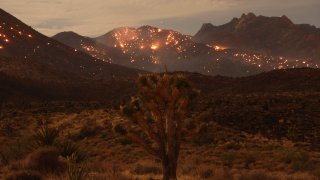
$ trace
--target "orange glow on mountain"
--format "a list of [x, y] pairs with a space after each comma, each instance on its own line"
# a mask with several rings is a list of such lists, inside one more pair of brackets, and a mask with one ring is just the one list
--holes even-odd
[[150, 48], [153, 50], [155, 50], [159, 48], [159, 45], [157, 44], [152, 44]]
[[212, 47], [217, 51], [222, 51], [228, 48], [222, 46], [216, 45]]

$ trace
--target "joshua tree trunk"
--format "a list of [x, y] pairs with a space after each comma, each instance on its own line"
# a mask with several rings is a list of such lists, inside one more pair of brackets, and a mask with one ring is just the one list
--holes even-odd
[[166, 158], [162, 160], [163, 177], [163, 180], [177, 180], [176, 173], [177, 166], [177, 162], [167, 160], [169, 159], [167, 158]]

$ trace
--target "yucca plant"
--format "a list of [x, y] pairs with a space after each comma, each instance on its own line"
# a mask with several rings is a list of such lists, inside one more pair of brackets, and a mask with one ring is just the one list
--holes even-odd
[[35, 145], [39, 147], [44, 146], [54, 146], [56, 143], [59, 136], [59, 130], [55, 128], [51, 128], [46, 125], [42, 125], [38, 130], [36, 130], [35, 134], [33, 136], [34, 142], [35, 140]]
[[87, 169], [85, 167], [81, 166], [77, 166], [71, 165], [73, 166], [69, 167], [68, 172], [68, 179], [71, 180], [85, 180], [87, 179], [89, 174]]
[[61, 155], [62, 156], [66, 158], [73, 157], [75, 163], [79, 163], [83, 161], [87, 158], [87, 153], [80, 148], [79, 145], [69, 140], [67, 140], [57, 145], [60, 151]]
[[68, 159], [68, 170], [67, 175], [69, 180], [86, 180], [88, 178], [89, 174], [88, 168], [83, 164], [76, 164], [76, 158], [77, 158], [74, 154], [66, 159]]

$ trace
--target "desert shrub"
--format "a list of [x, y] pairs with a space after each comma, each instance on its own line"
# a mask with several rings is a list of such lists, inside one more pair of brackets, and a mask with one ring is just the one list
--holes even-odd
[[69, 180], [86, 180], [88, 177], [89, 173], [88, 169], [84, 166], [72, 164], [69, 164], [68, 171], [67, 170], [67, 175]]
[[214, 173], [212, 169], [205, 169], [201, 171], [200, 174], [200, 178], [203, 179], [209, 179], [213, 177], [214, 175]]
[[199, 133], [202, 134], [207, 133], [209, 129], [208, 126], [208, 124], [201, 124], [199, 128]]
[[282, 150], [279, 155], [279, 157], [280, 161], [289, 164], [291, 164], [293, 170], [296, 171], [302, 171], [311, 170], [313, 166], [312, 167], [312, 163], [308, 160], [310, 160], [310, 157], [308, 153], [307, 152], [303, 152], [292, 149], [285, 149], [287, 150]]
[[211, 121], [212, 120], [212, 116], [213, 110], [211, 109], [203, 112], [198, 116], [197, 116], [196, 120], [197, 118], [197, 122], [205, 122], [207, 123]]
[[206, 145], [214, 143], [214, 137], [210, 135], [210, 134], [208, 130], [209, 129], [208, 124], [201, 124], [197, 133], [193, 135], [192, 139], [195, 144], [199, 146]]
[[82, 139], [94, 136], [101, 130], [101, 127], [95, 124], [87, 123], [84, 125], [83, 125], [77, 135], [74, 136], [74, 139], [77, 140], [82, 140]]
[[128, 138], [122, 137], [121, 137], [117, 139], [117, 142], [121, 143], [119, 144], [126, 146], [124, 145], [128, 145], [132, 144], [132, 140], [131, 142]]
[[238, 143], [230, 142], [231, 143], [227, 143], [226, 146], [225, 144], [223, 148], [226, 150], [237, 150], [241, 149], [241, 147]]
[[144, 165], [138, 164], [133, 168], [132, 172], [139, 175], [150, 174], [160, 174], [162, 172], [161, 168], [157, 167], [158, 166], [148, 165]]
[[225, 166], [230, 167], [232, 167], [234, 161], [239, 158], [239, 155], [234, 153], [224, 153], [220, 155], [220, 157], [222, 160]]
[[73, 156], [75, 162], [78, 163], [82, 162], [83, 161], [87, 158], [87, 153], [80, 148], [76, 143], [66, 140], [68, 141], [63, 141], [63, 142], [57, 145], [57, 146], [60, 151], [60, 155], [66, 158]]
[[8, 169], [11, 173], [12, 172], [23, 170], [25, 169], [25, 162], [23, 160], [20, 160], [16, 161], [10, 162], [10, 164], [8, 164]]
[[192, 139], [193, 143], [199, 146], [208, 145], [212, 144], [213, 142], [214, 144], [214, 138], [204, 134], [197, 134], [193, 136]]
[[0, 152], [0, 167], [1, 165], [5, 165], [9, 164], [9, 159], [7, 155], [6, 155], [2, 152]]
[[37, 172], [27, 171], [22, 171], [20, 172], [15, 172], [9, 175], [4, 179], [9, 180], [41, 180], [43, 179], [40, 174], [36, 173]]
[[266, 173], [261, 171], [262, 172], [255, 172], [244, 174], [242, 174], [239, 178], [239, 180], [274, 180], [278, 179], [270, 176]]
[[7, 120], [3, 120], [0, 124], [0, 134], [6, 136], [12, 137], [15, 136], [15, 132], [16, 132], [13, 126], [14, 126], [13, 123], [13, 121], [12, 123], [9, 119]]
[[267, 145], [259, 147], [256, 149], [263, 151], [273, 151], [278, 149], [280, 147], [273, 145]]
[[257, 155], [253, 154], [247, 154], [243, 156], [245, 165], [245, 168], [249, 168], [250, 165], [255, 163], [257, 158]]
[[188, 129], [190, 131], [191, 130], [195, 130], [193, 129], [197, 128], [196, 122], [194, 120], [190, 119], [186, 119], [184, 123], [184, 125], [187, 131]]
[[35, 144], [37, 147], [46, 146], [52, 146], [56, 144], [59, 134], [59, 130], [54, 128], [51, 128], [47, 126], [40, 126], [40, 127], [35, 133], [33, 136], [35, 143]]
[[65, 163], [59, 160], [59, 157], [60, 153], [58, 149], [54, 147], [42, 147], [29, 154], [26, 162], [26, 166], [32, 170], [42, 172], [46, 172], [59, 173], [64, 172], [66, 167]]
[[20, 139], [15, 143], [8, 145], [1, 149], [0, 154], [0, 164], [5, 165], [9, 164], [10, 162], [22, 159], [29, 153], [31, 152], [33, 148], [32, 149], [29, 138], [25, 138], [27, 139]]

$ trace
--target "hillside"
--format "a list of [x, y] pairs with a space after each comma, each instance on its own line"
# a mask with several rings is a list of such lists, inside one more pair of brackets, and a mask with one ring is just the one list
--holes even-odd
[[[238, 77], [241, 76], [248, 76], [271, 70], [292, 68], [309, 67], [318, 68], [317, 55], [317, 41], [311, 38], [317, 34], [318, 30], [312, 26], [306, 25], [297, 25], [299, 30], [296, 30], [295, 25], [286, 17], [258, 17], [253, 14], [244, 15], [239, 19], [235, 18], [230, 23], [217, 27], [210, 24], [204, 24], [200, 31], [193, 37], [185, 35], [173, 30], [165, 29], [149, 26], [142, 26], [138, 28], [125, 27], [117, 28], [101, 36], [94, 38], [84, 37], [73, 32], [63, 32], [53, 36], [53, 38], [72, 47], [87, 53], [105, 62], [122, 65], [127, 67], [156, 72], [164, 72], [166, 66], [169, 71], [182, 71], [195, 72], [207, 75], [218, 75]], [[270, 26], [272, 31], [262, 31], [270, 28]], [[291, 47], [294, 43], [298, 47]]]
[[194, 35], [193, 40], [197, 42], [209, 44], [216, 44], [230, 48], [250, 50], [275, 56], [282, 56], [292, 60], [303, 59], [313, 62], [313, 65], [319, 64], [320, 55], [320, 29], [307, 24], [294, 24], [287, 16], [275, 17], [257, 16], [251, 12], [247, 14], [243, 14], [240, 18], [235, 18], [225, 24], [219, 26], [215, 26], [209, 23], [204, 24], [198, 32]]
[[[65, 32], [57, 34], [53, 38], [74, 48], [82, 48], [78, 49], [89, 54], [103, 61], [110, 62], [114, 64], [119, 64], [128, 67], [155, 72], [165, 72], [165, 65], [169, 71], [183, 71], [196, 72], [209, 75], [242, 76], [246, 76], [267, 70], [273, 69], [272, 64], [267, 67], [259, 67], [257, 63], [248, 63], [246, 58], [241, 56], [235, 56], [234, 52], [221, 49], [200, 43], [195, 43], [190, 37], [175, 31], [149, 26], [143, 26], [138, 28], [128, 28], [130, 27], [117, 28], [103, 35], [96, 38], [91, 38], [90, 43], [84, 40], [86, 37], [79, 36], [75, 37], [73, 32]], [[267, 59], [267, 56], [260, 59]], [[73, 44], [77, 42], [80, 44]]]
[[[0, 63], [1, 83], [6, 84], [5, 88], [1, 88], [1, 97], [6, 100], [23, 100], [25, 96], [28, 99], [45, 99], [49, 100], [68, 99], [78, 100], [93, 99], [110, 100], [126, 94], [128, 86], [142, 71], [132, 69], [100, 61], [87, 54], [60, 43], [55, 40], [45, 36], [36, 31], [13, 16], [0, 9]], [[119, 82], [115, 85], [114, 81]]]

